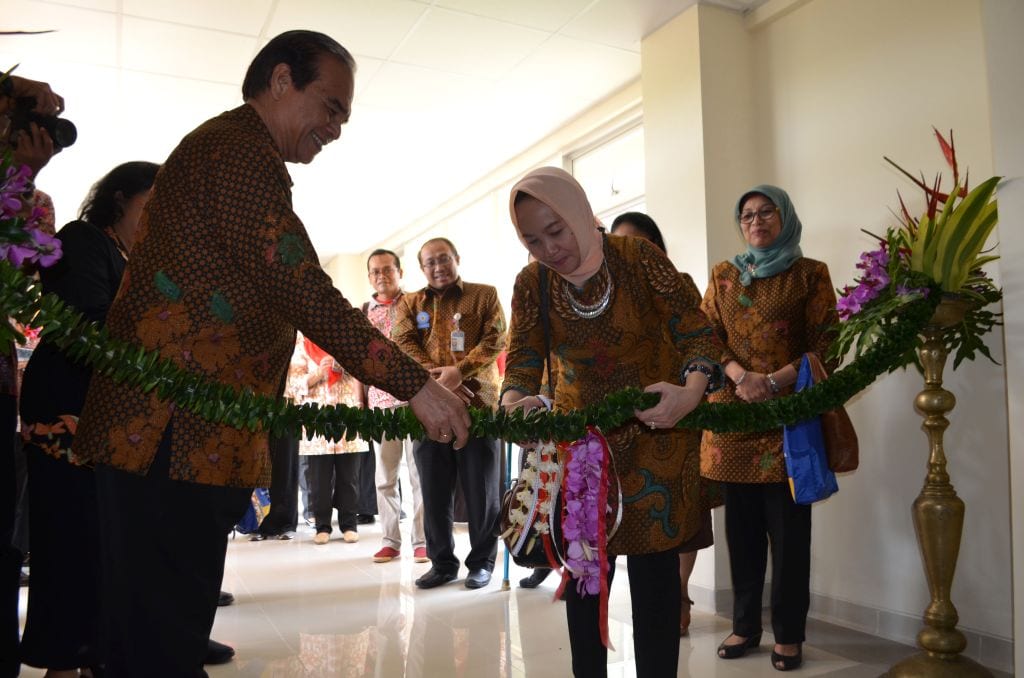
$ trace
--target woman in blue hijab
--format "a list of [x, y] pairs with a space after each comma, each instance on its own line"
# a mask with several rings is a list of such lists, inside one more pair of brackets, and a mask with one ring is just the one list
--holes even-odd
[[[713, 267], [702, 308], [727, 347], [720, 360], [733, 388], [723, 388], [708, 397], [710, 402], [757, 402], [791, 393], [803, 353], [814, 352], [824, 360], [832, 338], [830, 328], [838, 322], [835, 293], [825, 264], [803, 256], [800, 247], [802, 226], [788, 195], [778, 187], [763, 184], [743, 193], [736, 205], [735, 218], [746, 244], [745, 251]], [[749, 434], [704, 432], [701, 450], [701, 476], [721, 482], [725, 501], [726, 531], [734, 593], [733, 633], [718, 647], [719, 658], [734, 659], [759, 646], [762, 633], [761, 605], [769, 543], [771, 547], [773, 577], [771, 595], [772, 628], [776, 643], [770, 656], [773, 668], [784, 671], [800, 667], [809, 599], [811, 507], [795, 504], [788, 484], [780, 429]]]

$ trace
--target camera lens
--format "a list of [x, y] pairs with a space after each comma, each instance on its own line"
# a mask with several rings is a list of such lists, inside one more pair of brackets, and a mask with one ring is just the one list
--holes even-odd
[[77, 139], [77, 128], [71, 121], [60, 118], [51, 118], [52, 130], [48, 125], [48, 131], [56, 146], [63, 148], [73, 145]]

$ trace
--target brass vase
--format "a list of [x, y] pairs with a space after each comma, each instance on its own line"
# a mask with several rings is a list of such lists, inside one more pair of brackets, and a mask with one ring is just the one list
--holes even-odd
[[915, 408], [924, 418], [923, 428], [929, 441], [928, 471], [923, 488], [913, 504], [912, 515], [931, 598], [923, 617], [924, 627], [917, 635], [918, 646], [924, 651], [900, 661], [887, 672], [888, 677], [933, 677], [966, 678], [992, 675], [985, 667], [961, 655], [967, 644], [965, 636], [957, 629], [958, 615], [950, 596], [960, 544], [965, 510], [964, 502], [958, 497], [949, 479], [943, 445], [943, 434], [949, 423], [945, 415], [955, 407], [956, 399], [951, 392], [942, 388], [942, 377], [947, 357], [942, 337], [945, 330], [961, 321], [969, 308], [969, 303], [958, 297], [941, 301], [928, 325], [922, 332], [923, 343], [917, 351], [924, 370], [925, 388], [915, 398]]

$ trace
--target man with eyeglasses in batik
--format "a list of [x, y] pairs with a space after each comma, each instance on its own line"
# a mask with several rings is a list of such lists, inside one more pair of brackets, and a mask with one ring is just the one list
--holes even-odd
[[[440, 384], [475, 407], [496, 408], [499, 382], [496, 359], [504, 348], [506, 325], [495, 287], [463, 281], [459, 275], [460, 258], [454, 244], [446, 238], [431, 238], [421, 248], [417, 257], [428, 286], [404, 296], [398, 305], [392, 339], [407, 353], [423, 365]], [[457, 451], [443, 439], [424, 439], [414, 443], [413, 453], [419, 473], [423, 497], [427, 553], [433, 567], [416, 581], [418, 588], [433, 588], [455, 580], [461, 563], [454, 553], [453, 510], [456, 480], [460, 483], [466, 501], [471, 549], [464, 562], [469, 571], [464, 585], [472, 590], [489, 585], [497, 551], [497, 539], [491, 532], [499, 510], [499, 443], [493, 438], [471, 438], [464, 449]]]

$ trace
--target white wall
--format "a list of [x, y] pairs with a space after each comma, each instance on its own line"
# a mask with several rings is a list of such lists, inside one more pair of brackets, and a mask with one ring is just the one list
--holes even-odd
[[[999, 189], [1000, 229], [1000, 250], [1005, 262], [1024, 261], [1024, 180], [1024, 126], [1021, 113], [1024, 109], [1024, 80], [1021, 76], [1021, 67], [1024, 62], [1024, 43], [1021, 39], [1021, 31], [1024, 27], [1024, 2], [1005, 0], [986, 0], [982, 7], [988, 66], [988, 83], [991, 100], [992, 147], [994, 172], [1010, 179]], [[1009, 421], [1021, 422], [1024, 418], [1024, 306], [1024, 267], [1004, 264], [1001, 271], [1004, 294], [1005, 324], [1005, 346]], [[1011, 514], [1014, 572], [1014, 637], [1024, 637], [1024, 572], [1019, 564], [1024, 560], [1024, 439], [1019, 427], [1010, 427], [1010, 454]], [[1024, 642], [1014, 644], [1014, 667], [1017, 675], [1024, 675]]]
[[368, 300], [373, 291], [368, 282], [366, 262], [366, 257], [359, 255], [337, 255], [324, 264], [323, 268], [332, 279], [334, 284], [352, 305], [358, 307]]

